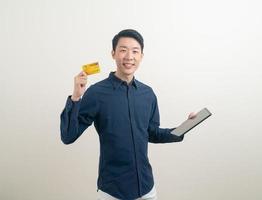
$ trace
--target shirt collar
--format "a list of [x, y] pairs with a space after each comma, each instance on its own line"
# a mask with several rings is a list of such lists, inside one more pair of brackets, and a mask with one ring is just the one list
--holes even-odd
[[[115, 72], [110, 72], [109, 77], [110, 80], [113, 85], [114, 89], [118, 89], [120, 85], [125, 84], [127, 84], [127, 82], [122, 80], [119, 78], [115, 76]], [[136, 79], [135, 78], [134, 76], [132, 80], [130, 83], [130, 85], [132, 85], [137, 89], [139, 85]]]

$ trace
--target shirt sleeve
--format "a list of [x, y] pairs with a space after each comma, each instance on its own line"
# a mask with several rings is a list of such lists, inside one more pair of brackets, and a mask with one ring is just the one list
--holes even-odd
[[77, 140], [85, 130], [87, 128], [93, 123], [98, 112], [98, 103], [95, 92], [93, 91], [92, 87], [89, 87], [86, 91], [81, 100], [75, 102], [71, 100], [71, 96], [68, 97], [66, 103], [65, 107], [62, 112], [60, 118], [60, 125], [61, 139], [64, 144], [70, 144]]
[[164, 143], [179, 142], [183, 140], [184, 136], [185, 135], [179, 136], [178, 136], [171, 134], [171, 131], [175, 129], [176, 128], [160, 128], [160, 119], [158, 105], [156, 96], [154, 94], [154, 99], [152, 107], [152, 111], [151, 118], [149, 124], [148, 130], [149, 136], [149, 142], [154, 143]]

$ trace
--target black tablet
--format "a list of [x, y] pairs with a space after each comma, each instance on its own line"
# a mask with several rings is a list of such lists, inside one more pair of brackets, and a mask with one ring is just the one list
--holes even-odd
[[192, 119], [188, 119], [175, 129], [171, 132], [173, 134], [177, 136], [179, 136], [183, 135], [199, 124], [206, 119], [212, 115], [212, 113], [206, 108], [205, 108], [201, 110], [196, 114], [196, 117]]

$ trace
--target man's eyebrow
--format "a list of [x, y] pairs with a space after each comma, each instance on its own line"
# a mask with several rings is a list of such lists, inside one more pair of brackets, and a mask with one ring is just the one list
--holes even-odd
[[[119, 48], [124, 48], [128, 49], [128, 47], [126, 46], [119, 46]], [[136, 49], [140, 50], [140, 48], [138, 47], [134, 47], [131, 49]]]

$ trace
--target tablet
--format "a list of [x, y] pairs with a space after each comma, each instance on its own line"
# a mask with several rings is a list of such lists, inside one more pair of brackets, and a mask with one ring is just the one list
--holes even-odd
[[212, 114], [207, 108], [203, 108], [203, 109], [199, 111], [196, 115], [196, 117], [192, 119], [188, 119], [175, 129], [171, 132], [173, 134], [177, 136], [181, 136], [183, 135], [199, 124], [206, 119], [212, 115]]

